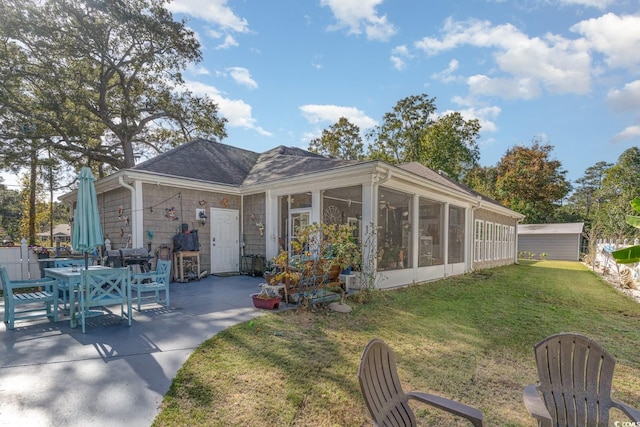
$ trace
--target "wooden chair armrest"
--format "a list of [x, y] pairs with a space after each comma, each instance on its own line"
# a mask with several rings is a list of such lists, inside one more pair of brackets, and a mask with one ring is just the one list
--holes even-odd
[[620, 410], [626, 414], [631, 420], [637, 423], [640, 422], [640, 411], [624, 403], [615, 401], [612, 401], [612, 405], [611, 406], [616, 408]]
[[133, 281], [137, 283], [141, 283], [144, 280], [148, 279], [152, 281], [156, 280], [157, 275], [155, 271], [151, 271], [153, 272], [133, 273], [131, 275], [132, 282]]
[[11, 287], [15, 289], [19, 289], [37, 287], [44, 287], [48, 286], [57, 285], [58, 280], [54, 278], [42, 278], [40, 279], [36, 279], [15, 281], [11, 281]]
[[416, 400], [451, 413], [458, 416], [468, 419], [473, 425], [478, 427], [483, 426], [483, 413], [479, 410], [456, 401], [425, 393], [417, 392], [410, 392], [406, 394], [408, 398]]
[[531, 415], [535, 418], [540, 421], [547, 421], [550, 423], [552, 420], [551, 416], [543, 400], [538, 393], [536, 385], [529, 385], [524, 388], [523, 393], [523, 397], [524, 403], [527, 409]]

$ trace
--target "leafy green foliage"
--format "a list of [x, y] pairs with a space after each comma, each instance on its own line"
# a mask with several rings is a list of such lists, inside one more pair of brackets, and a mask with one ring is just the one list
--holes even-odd
[[359, 127], [352, 123], [344, 117], [342, 117], [328, 129], [323, 130], [320, 138], [316, 138], [311, 141], [309, 147], [309, 151], [320, 154], [350, 160], [360, 160], [364, 158], [363, 145]]
[[55, 151], [60, 158], [73, 164], [93, 164], [118, 169], [134, 166], [136, 155], [162, 151], [170, 144], [175, 144], [197, 137], [221, 138], [225, 136], [224, 119], [218, 117], [216, 104], [208, 98], [195, 96], [186, 89], [181, 73], [186, 67], [201, 60], [200, 46], [195, 35], [183, 21], [174, 21], [163, 0], [132, 0], [89, 2], [78, 0], [3, 0], [0, 5], [0, 71], [0, 102], [3, 118], [0, 122], [0, 147], [5, 154], [17, 154], [14, 141], [21, 136], [17, 130], [20, 123], [34, 123], [39, 131], [35, 139]]
[[560, 161], [550, 159], [550, 154], [553, 148], [551, 145], [542, 145], [535, 140], [531, 147], [517, 146], [508, 150], [496, 167], [496, 195], [502, 204], [525, 215], [527, 223], [538, 223], [553, 222], [554, 214], [560, 200], [567, 195], [571, 188], [570, 183], [565, 179], [566, 171], [562, 170]]

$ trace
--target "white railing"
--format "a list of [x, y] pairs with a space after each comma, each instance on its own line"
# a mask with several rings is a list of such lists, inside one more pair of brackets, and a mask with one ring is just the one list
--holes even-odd
[[7, 270], [10, 280], [24, 280], [41, 277], [40, 269], [38, 261], [38, 256], [28, 247], [26, 239], [22, 238], [20, 246], [4, 247], [0, 247], [0, 265], [5, 266]]

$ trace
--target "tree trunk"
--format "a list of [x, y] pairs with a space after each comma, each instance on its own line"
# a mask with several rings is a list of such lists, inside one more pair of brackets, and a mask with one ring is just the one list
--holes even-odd
[[29, 245], [35, 245], [35, 241], [36, 201], [36, 195], [37, 173], [37, 151], [34, 146], [31, 140], [32, 147], [31, 152], [31, 162], [29, 193]]

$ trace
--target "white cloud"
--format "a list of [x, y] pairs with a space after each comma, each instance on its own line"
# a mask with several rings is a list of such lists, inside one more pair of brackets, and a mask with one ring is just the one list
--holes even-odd
[[174, 13], [183, 13], [201, 19], [219, 26], [224, 30], [245, 33], [249, 32], [249, 27], [246, 19], [238, 17], [227, 5], [227, 0], [208, 0], [203, 2], [202, 0], [173, 0], [166, 7]]
[[640, 67], [640, 49], [637, 48], [640, 44], [640, 15], [631, 15], [619, 16], [612, 13], [608, 13], [598, 18], [583, 21], [571, 27], [571, 31], [581, 34], [586, 40], [590, 48], [603, 54], [606, 58], [606, 62], [610, 67], [619, 68], [631, 68], [637, 71], [637, 67]]
[[431, 76], [432, 79], [440, 81], [444, 83], [448, 83], [458, 80], [453, 74], [459, 67], [459, 62], [453, 58], [449, 63], [447, 68], [437, 73], [433, 73]]
[[380, 16], [375, 8], [385, 0], [321, 0], [321, 5], [329, 7], [337, 21], [337, 23], [329, 29], [336, 29], [349, 28], [349, 34], [362, 34], [363, 30], [369, 40], [376, 40], [385, 41], [395, 34], [396, 30], [395, 26], [387, 21], [386, 15]]
[[189, 90], [198, 95], [203, 96], [207, 96], [217, 103], [222, 116], [228, 120], [227, 125], [231, 127], [239, 127], [254, 130], [260, 134], [266, 136], [272, 136], [272, 133], [265, 130], [256, 124], [256, 120], [252, 116], [252, 107], [243, 101], [238, 99], [230, 99], [223, 96], [215, 87], [198, 82], [191, 81], [185, 83]]
[[227, 70], [236, 83], [245, 86], [249, 88], [254, 89], [258, 87], [258, 85], [251, 77], [249, 70], [243, 67], [228, 67]]
[[559, 0], [560, 5], [567, 5], [571, 6], [574, 5], [592, 7], [602, 10], [608, 6], [614, 3], [615, 0]]
[[468, 79], [475, 93], [499, 96], [529, 98], [540, 95], [540, 87], [544, 87], [549, 93], [570, 93], [583, 94], [589, 92], [591, 84], [590, 58], [585, 41], [580, 39], [574, 41], [556, 35], [548, 34], [541, 38], [528, 36], [510, 24], [493, 26], [489, 21], [469, 20], [461, 23], [448, 18], [442, 30], [442, 39], [426, 37], [415, 43], [416, 48], [423, 50], [427, 55], [431, 56], [466, 45], [475, 47], [492, 49], [494, 58], [499, 70], [508, 76], [504, 77], [474, 76]]
[[628, 140], [632, 140], [640, 137], [640, 126], [632, 126], [628, 127], [621, 132], [615, 135], [612, 139], [613, 142], [618, 142]]
[[409, 59], [413, 57], [410, 53], [406, 45], [400, 45], [392, 49], [390, 59], [393, 64], [394, 68], [395, 68], [401, 71], [406, 68], [406, 64], [405, 59]]
[[619, 112], [628, 111], [640, 111], [640, 80], [637, 80], [630, 83], [627, 83], [621, 90], [615, 89], [610, 90], [607, 96], [607, 100], [615, 111]]
[[354, 107], [348, 107], [332, 105], [320, 105], [310, 104], [301, 106], [300, 110], [307, 121], [312, 124], [327, 123], [332, 125], [338, 121], [341, 117], [345, 117], [352, 123], [358, 126], [361, 131], [374, 127], [378, 124], [375, 120], [369, 117], [362, 111]]
[[235, 47], [239, 46], [239, 44], [234, 37], [230, 35], [226, 35], [223, 42], [214, 48], [217, 50], [228, 49], [228, 48]]
[[518, 79], [512, 78], [491, 78], [485, 75], [474, 75], [467, 79], [470, 92], [473, 95], [492, 96], [496, 96], [508, 99], [532, 99], [538, 97], [541, 93], [540, 86], [536, 80], [529, 78], [522, 78]]
[[[497, 106], [475, 106], [473, 99], [466, 99], [459, 97], [454, 97], [451, 101], [466, 108], [455, 110], [461, 114], [465, 120], [478, 119], [481, 126], [481, 132], [496, 132], [498, 128], [495, 122], [501, 112], [501, 108]], [[443, 115], [453, 112], [453, 110], [450, 111], [446, 111], [440, 115]]]

